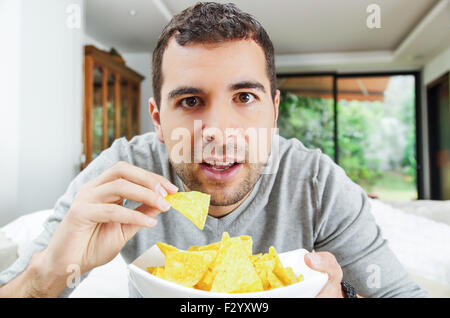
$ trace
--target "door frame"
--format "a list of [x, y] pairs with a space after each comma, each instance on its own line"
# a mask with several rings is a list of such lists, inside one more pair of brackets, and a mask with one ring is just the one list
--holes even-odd
[[436, 165], [436, 160], [435, 155], [437, 151], [437, 145], [439, 142], [439, 134], [436, 133], [435, 125], [431, 122], [439, 116], [439, 112], [433, 102], [434, 97], [433, 94], [430, 94], [431, 90], [435, 88], [439, 85], [446, 82], [449, 83], [450, 81], [450, 72], [446, 72], [446, 73], [442, 75], [426, 85], [427, 106], [428, 122], [428, 134], [429, 154], [430, 162], [429, 166], [430, 182], [430, 200], [442, 200], [441, 193], [440, 175], [438, 172]]

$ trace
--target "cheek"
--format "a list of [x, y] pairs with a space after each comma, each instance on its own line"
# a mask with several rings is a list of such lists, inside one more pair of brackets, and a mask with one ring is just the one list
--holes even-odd
[[275, 110], [273, 104], [269, 103], [266, 103], [262, 105], [257, 103], [254, 107], [250, 107], [244, 110], [245, 114], [242, 122], [246, 124], [243, 124], [248, 127], [265, 127], [270, 128], [275, 126]]
[[161, 129], [162, 129], [166, 146], [169, 156], [173, 163], [188, 163], [192, 162], [193, 146], [193, 132], [187, 128], [182, 126], [172, 125], [161, 125]]
[[271, 150], [272, 138], [275, 132], [276, 125], [275, 118], [275, 114], [274, 105], [269, 105], [271, 106], [267, 107], [256, 116], [254, 118], [251, 124], [256, 128], [255, 130], [257, 138], [250, 139], [249, 141], [254, 143], [253, 147], [250, 147], [250, 156], [257, 159], [253, 160], [253, 163], [266, 163]]

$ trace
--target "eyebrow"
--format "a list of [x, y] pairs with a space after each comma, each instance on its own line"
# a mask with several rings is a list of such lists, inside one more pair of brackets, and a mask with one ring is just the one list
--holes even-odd
[[[264, 93], [266, 93], [264, 86], [260, 83], [256, 81], [242, 81], [229, 85], [228, 89], [231, 91], [248, 88], [246, 89], [256, 89], [261, 91]], [[170, 100], [175, 98], [178, 96], [190, 94], [204, 94], [203, 90], [199, 88], [187, 86], [183, 86], [181, 87], [180, 87], [170, 91], [168, 95], [168, 99]]]
[[192, 94], [202, 94], [204, 93], [202, 89], [191, 87], [183, 86], [185, 87], [180, 87], [170, 91], [168, 95], [168, 99], [170, 100], [175, 98], [176, 97], [181, 95]]
[[232, 91], [242, 89], [246, 89], [244, 88], [251, 89], [256, 89], [261, 91], [264, 93], [266, 92], [264, 86], [260, 83], [256, 81], [243, 81], [231, 85], [229, 86], [229, 90]]

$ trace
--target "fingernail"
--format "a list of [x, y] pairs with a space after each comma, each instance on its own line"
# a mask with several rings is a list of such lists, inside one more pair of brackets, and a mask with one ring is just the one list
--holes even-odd
[[165, 189], [160, 185], [162, 184], [158, 184], [155, 189], [159, 194], [163, 197], [167, 196], [168, 194]]
[[165, 210], [169, 209], [170, 207], [170, 203], [163, 199], [164, 198], [159, 197], [158, 199], [158, 203], [160, 207], [161, 208]]
[[179, 191], [178, 190], [178, 187], [177, 187], [171, 183], [169, 181], [167, 184], [166, 182], [166, 186], [170, 191], [175, 192]]
[[316, 253], [309, 253], [308, 256], [311, 263], [314, 267], [316, 267], [320, 266], [321, 262], [321, 256]]
[[156, 219], [148, 217], [147, 220], [147, 225], [151, 227], [155, 226], [157, 222]]

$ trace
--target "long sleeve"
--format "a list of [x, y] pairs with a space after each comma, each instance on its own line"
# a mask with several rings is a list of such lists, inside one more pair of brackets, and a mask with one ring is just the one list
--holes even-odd
[[317, 177], [314, 181], [316, 189], [318, 212], [315, 216], [314, 244], [317, 251], [328, 251], [334, 254], [343, 271], [344, 279], [354, 286], [358, 294], [367, 297], [427, 297], [427, 292], [419, 287], [411, 278], [390, 249], [387, 241], [382, 237], [382, 233], [371, 212], [370, 203], [367, 196], [361, 187], [351, 181], [340, 167], [335, 164], [327, 156], [322, 156]]

